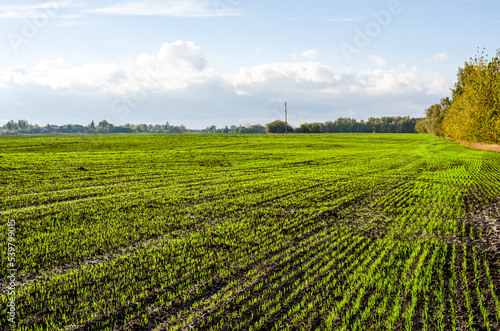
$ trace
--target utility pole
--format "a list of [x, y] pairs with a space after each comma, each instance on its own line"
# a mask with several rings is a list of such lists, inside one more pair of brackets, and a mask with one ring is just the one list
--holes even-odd
[[285, 135], [287, 135], [287, 104], [285, 101]]

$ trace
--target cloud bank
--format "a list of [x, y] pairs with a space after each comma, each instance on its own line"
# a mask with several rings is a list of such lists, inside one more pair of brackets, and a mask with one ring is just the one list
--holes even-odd
[[[415, 67], [408, 67], [402, 64], [394, 68], [385, 68], [368, 69], [354, 73], [337, 73], [331, 66], [318, 62], [293, 62], [271, 63], [240, 68], [236, 73], [228, 75], [219, 73], [212, 67], [203, 50], [193, 42], [180, 40], [170, 43], [164, 43], [156, 54], [140, 54], [126, 64], [110, 63], [95, 63], [73, 64], [64, 59], [45, 60], [30, 68], [17, 66], [0, 72], [0, 94], [18, 96], [35, 91], [49, 95], [65, 96], [65, 100], [75, 97], [91, 100], [106, 98], [111, 100], [105, 112], [111, 113], [118, 104], [130, 110], [145, 111], [152, 117], [156, 116], [158, 107], [172, 112], [203, 119], [219, 117], [219, 122], [230, 121], [257, 118], [262, 115], [249, 116], [248, 109], [265, 109], [270, 117], [279, 116], [280, 112], [274, 108], [283, 100], [295, 100], [303, 107], [299, 110], [304, 118], [315, 118], [322, 121], [350, 114], [359, 119], [397, 111], [402, 115], [420, 116], [424, 108], [417, 113], [418, 107], [424, 107], [432, 101], [447, 95], [452, 83], [450, 79], [436, 72], [422, 71]], [[373, 57], [373, 61], [378, 65], [385, 65], [383, 58]], [[19, 108], [22, 114], [23, 106], [12, 102], [11, 109]], [[31, 98], [37, 98], [36, 92]], [[199, 107], [205, 107], [201, 113]], [[307, 55], [315, 55], [308, 51]]]

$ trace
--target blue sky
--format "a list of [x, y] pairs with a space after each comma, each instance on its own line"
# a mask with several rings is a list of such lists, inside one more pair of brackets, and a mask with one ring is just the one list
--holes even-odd
[[175, 0], [120, 1], [108, 0], [58, 0], [34, 1], [0, 1], [0, 125], [11, 119], [23, 119], [40, 124], [88, 123], [105, 119], [115, 124], [136, 123], [160, 123], [183, 124], [191, 128], [203, 128], [212, 124], [219, 126], [264, 123], [283, 117], [283, 102], [288, 101], [290, 122], [295, 125], [305, 122], [333, 120], [339, 117], [362, 119], [383, 116], [422, 116], [426, 108], [449, 94], [459, 68], [482, 47], [492, 56], [500, 46], [500, 2], [491, 0], [421, 0], [347, 1]]

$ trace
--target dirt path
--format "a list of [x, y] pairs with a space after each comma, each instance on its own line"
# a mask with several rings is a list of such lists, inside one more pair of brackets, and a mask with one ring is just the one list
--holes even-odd
[[472, 148], [491, 151], [500, 152], [500, 145], [492, 145], [481, 143], [470, 143], [457, 140], [449, 138], [446, 138], [456, 142]]

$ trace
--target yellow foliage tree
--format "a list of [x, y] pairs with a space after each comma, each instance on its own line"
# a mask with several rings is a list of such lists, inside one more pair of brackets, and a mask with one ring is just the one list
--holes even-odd
[[458, 80], [453, 91], [453, 97], [451, 105], [442, 123], [445, 135], [460, 140], [471, 142], [500, 143], [500, 62], [498, 52], [496, 57], [489, 61], [482, 55], [476, 57], [469, 62], [466, 62], [464, 68], [459, 69], [458, 75]]

